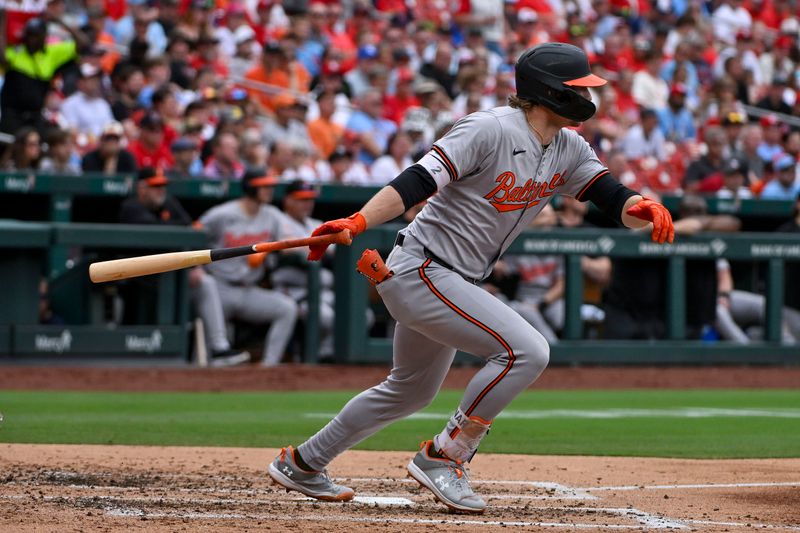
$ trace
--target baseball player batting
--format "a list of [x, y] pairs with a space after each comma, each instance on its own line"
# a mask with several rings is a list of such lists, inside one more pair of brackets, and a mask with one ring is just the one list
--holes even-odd
[[[460, 120], [427, 154], [381, 190], [359, 211], [347, 218], [326, 222], [314, 231], [314, 236], [348, 229], [355, 235], [394, 218], [424, 199], [430, 200], [410, 225], [401, 231], [387, 261], [392, 274], [375, 286], [397, 324], [394, 338], [393, 368], [385, 381], [353, 398], [330, 423], [296, 449], [285, 447], [267, 470], [279, 485], [318, 499], [344, 501], [354, 498], [353, 489], [334, 483], [324, 469], [336, 456], [396, 420], [420, 410], [434, 399], [447, 373], [457, 349], [477, 355], [487, 361], [470, 382], [459, 405], [441, 433], [424, 442], [407, 467], [410, 475], [453, 511], [482, 513], [487, 505], [471, 488], [465, 464], [470, 461], [498, 413], [542, 374], [549, 360], [549, 346], [541, 334], [509, 307], [478, 286], [513, 240], [557, 193], [594, 203], [599, 209], [631, 229], [652, 225], [652, 239], [659, 243], [672, 242], [674, 233], [671, 215], [661, 204], [638, 195], [612, 177], [586, 142], [571, 128], [592, 117], [596, 110], [587, 89], [607, 83], [592, 73], [584, 51], [568, 44], [545, 43], [526, 51], [516, 63], [516, 95], [509, 98], [509, 105], [474, 113]], [[325, 247], [312, 247], [308, 259], [320, 259]]]

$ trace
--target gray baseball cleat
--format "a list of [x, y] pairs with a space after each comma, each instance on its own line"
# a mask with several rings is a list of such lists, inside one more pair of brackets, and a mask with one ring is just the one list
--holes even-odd
[[278, 484], [289, 490], [295, 490], [307, 496], [321, 500], [330, 501], [348, 501], [354, 498], [354, 491], [347, 487], [334, 483], [330, 478], [326, 470], [321, 471], [307, 471], [299, 467], [295, 462], [293, 447], [282, 448], [280, 455], [268, 466], [268, 474]]
[[433, 441], [424, 441], [421, 445], [420, 450], [409, 464], [407, 468], [410, 476], [434, 494], [436, 500], [441, 502], [451, 509], [459, 512], [482, 513], [486, 507], [485, 501], [478, 495], [474, 493], [469, 484], [469, 474], [461, 462], [435, 456], [431, 456]]

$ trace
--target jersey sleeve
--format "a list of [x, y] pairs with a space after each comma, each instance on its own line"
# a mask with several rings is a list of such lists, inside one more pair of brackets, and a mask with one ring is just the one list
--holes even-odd
[[568, 132], [571, 137], [569, 151], [571, 159], [565, 178], [565, 184], [561, 186], [559, 193], [567, 195], [584, 202], [583, 194], [592, 183], [604, 175], [608, 174], [608, 170], [599, 159], [587, 142], [575, 132]]
[[485, 112], [477, 112], [460, 119], [445, 136], [435, 142], [431, 150], [417, 162], [431, 174], [440, 189], [449, 183], [477, 173], [485, 161], [494, 155], [500, 134], [500, 124], [494, 116]]

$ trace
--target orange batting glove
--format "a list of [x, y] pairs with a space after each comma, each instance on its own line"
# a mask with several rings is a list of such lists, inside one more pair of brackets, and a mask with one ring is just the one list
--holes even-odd
[[[329, 221], [324, 223], [314, 230], [311, 236], [317, 236], [338, 233], [346, 229], [350, 231], [352, 239], [366, 229], [366, 219], [358, 212], [348, 217]], [[308, 260], [313, 261], [317, 261], [321, 259], [329, 245], [313, 245], [309, 247], [310, 251], [308, 255]]]
[[653, 230], [650, 238], [655, 242], [662, 244], [666, 242], [672, 243], [674, 239], [674, 227], [671, 215], [667, 209], [659, 203], [649, 199], [644, 198], [628, 209], [625, 213], [630, 216], [645, 220], [653, 223]]

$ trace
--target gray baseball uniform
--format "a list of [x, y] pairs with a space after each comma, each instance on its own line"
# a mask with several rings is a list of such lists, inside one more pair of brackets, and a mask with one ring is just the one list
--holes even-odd
[[[333, 340], [335, 294], [333, 290], [334, 277], [330, 269], [320, 268], [320, 279], [321, 293], [319, 299], [319, 317], [320, 333], [319, 356], [330, 356], [333, 352]], [[304, 317], [307, 313], [308, 274], [305, 268], [287, 265], [278, 268], [273, 272], [271, 277], [273, 286], [292, 297], [299, 304], [299, 314]], [[309, 217], [303, 221], [299, 221], [287, 215], [285, 215], [284, 232], [289, 237], [300, 238], [309, 236], [323, 221]], [[298, 249], [298, 253], [303, 254], [301, 261], [305, 261], [306, 251]]]
[[580, 198], [590, 183], [607, 172], [587, 143], [575, 132], [563, 128], [546, 148], [541, 145], [529, 126], [523, 111], [503, 106], [465, 116], [419, 162], [436, 181], [439, 191], [400, 236], [386, 263], [396, 274], [376, 287], [386, 306], [398, 323], [394, 338], [394, 366], [387, 380], [353, 398], [330, 423], [298, 448], [303, 459], [314, 468], [323, 469], [334, 457], [390, 423], [423, 408], [436, 396], [457, 349], [485, 358], [486, 364], [469, 383], [458, 409], [435, 440], [436, 447], [453, 459], [469, 461], [493, 420], [512, 399], [537, 379], [549, 361], [549, 348], [543, 336], [512, 309], [473, 283], [488, 276], [496, 260], [556, 193]]
[[[251, 268], [247, 257], [238, 257], [208, 264], [206, 268], [214, 277], [218, 285], [223, 312], [227, 319], [235, 318], [256, 324], [271, 323], [266, 339], [262, 362], [266, 365], [274, 365], [280, 362], [293, 332], [298, 307], [292, 298], [279, 292], [260, 288], [257, 284], [265, 273], [264, 263]], [[212, 248], [241, 246], [284, 238], [285, 215], [272, 205], [262, 205], [254, 218], [243, 212], [240, 200], [231, 200], [215, 207], [203, 214], [199, 221], [208, 231]]]
[[544, 336], [548, 343], [556, 342], [558, 338], [553, 328], [560, 330], [563, 326], [564, 301], [560, 298], [548, 305], [542, 310], [538, 307], [549, 290], [558, 280], [564, 276], [563, 261], [562, 256], [546, 255], [515, 255], [505, 259], [510, 271], [518, 273], [520, 279], [515, 298], [509, 305]]

